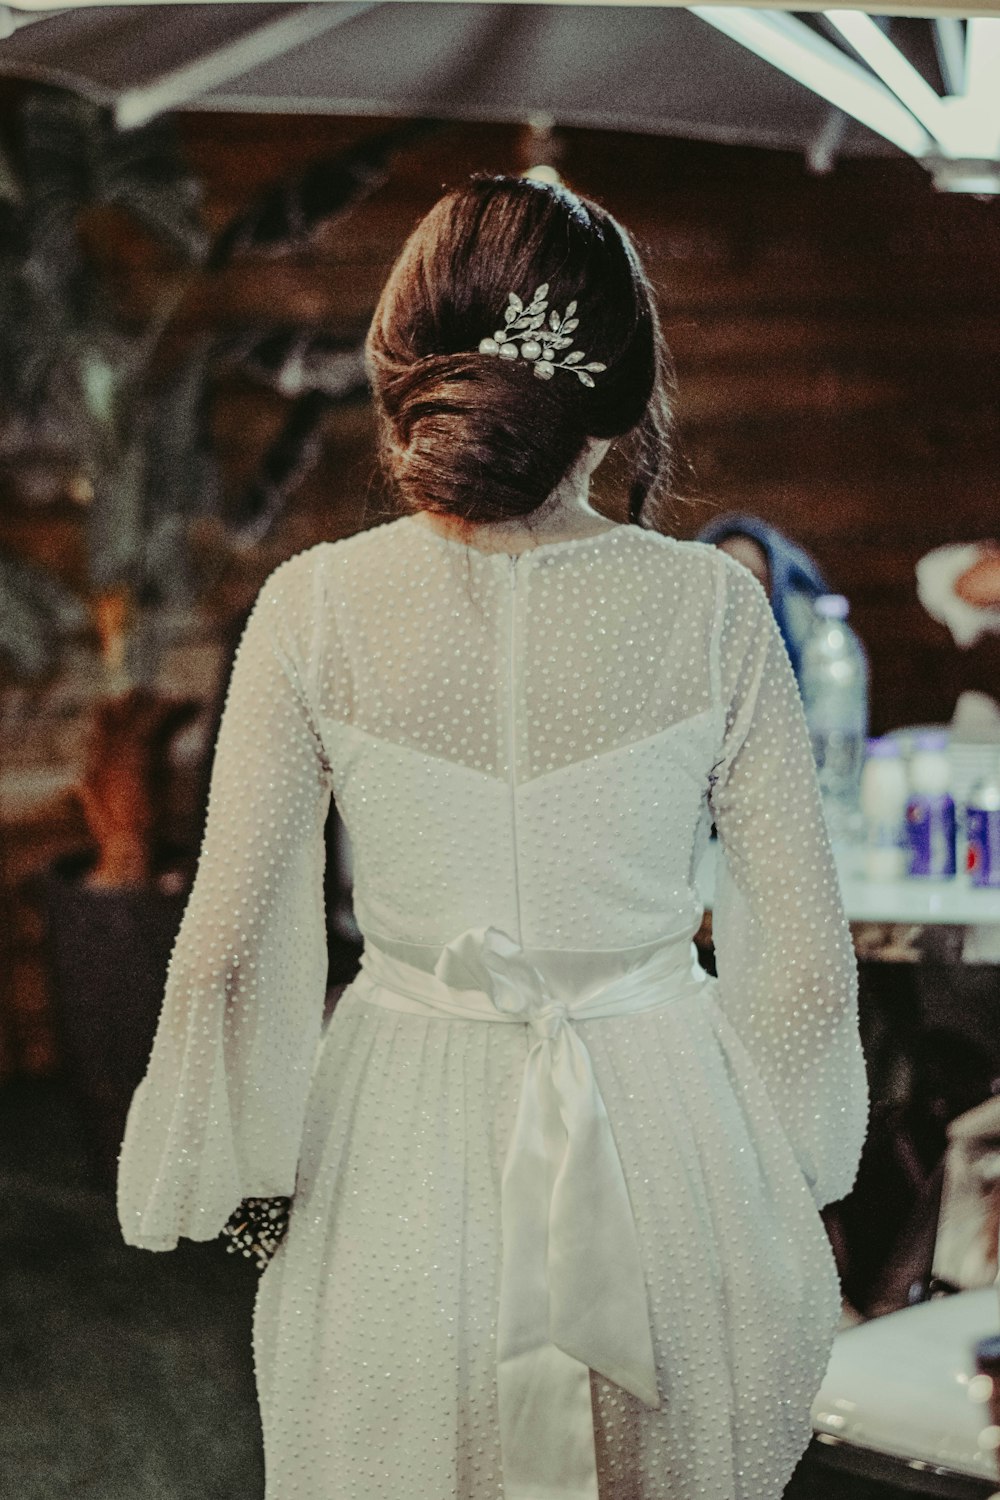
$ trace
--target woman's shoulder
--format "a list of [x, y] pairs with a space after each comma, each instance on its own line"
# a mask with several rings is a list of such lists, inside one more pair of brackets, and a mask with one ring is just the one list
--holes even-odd
[[637, 545], [647, 547], [672, 559], [677, 566], [710, 571], [716, 566], [714, 560], [719, 554], [719, 549], [712, 544], [693, 540], [683, 540], [671, 534], [638, 525], [628, 525], [622, 529], [637, 540]]
[[679, 607], [694, 628], [703, 628], [714, 636], [729, 626], [729, 635], [754, 635], [768, 628], [773, 618], [767, 595], [761, 583], [743, 563], [713, 543], [682, 540], [635, 526], [637, 537], [636, 547], [654, 559], [665, 558], [668, 572], [659, 574], [662, 595]]
[[679, 568], [707, 583], [720, 598], [735, 599], [740, 602], [767, 602], [767, 596], [762, 585], [745, 564], [714, 543], [691, 540], [681, 540], [660, 533], [634, 528], [644, 537], [655, 538], [657, 543], [666, 543]]
[[[368, 563], [375, 569], [373, 577], [384, 586], [386, 565], [395, 546], [400, 548], [405, 562], [409, 530], [405, 517], [395, 517], [340, 538], [316, 542], [279, 563], [266, 580], [260, 593], [300, 599], [313, 585], [320, 593], [339, 576], [359, 582]], [[623, 547], [635, 566], [645, 565], [665, 583], [668, 577], [675, 587], [683, 584], [715, 592], [722, 572], [745, 573], [745, 569], [711, 543], [682, 539], [651, 528], [625, 523], [614, 528], [619, 550]]]
[[672, 592], [681, 591], [698, 594], [707, 600], [715, 598], [721, 586], [726, 563], [734, 561], [712, 544], [693, 540], [683, 540], [669, 534], [636, 525], [621, 528], [628, 534], [625, 540], [632, 556], [640, 563], [645, 563]]
[[366, 555], [373, 555], [393, 534], [398, 521], [392, 520], [336, 539], [321, 540], [301, 549], [276, 565], [264, 582], [260, 594], [286, 598], [304, 598], [314, 588], [321, 594], [325, 583], [343, 569], [353, 570]]

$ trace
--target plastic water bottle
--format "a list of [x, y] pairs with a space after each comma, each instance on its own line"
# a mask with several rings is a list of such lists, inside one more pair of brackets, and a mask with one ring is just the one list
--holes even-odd
[[820, 595], [814, 602], [814, 623], [802, 646], [799, 683], [810, 733], [829, 828], [833, 839], [848, 840], [860, 830], [859, 791], [868, 727], [869, 666], [864, 648], [847, 623], [849, 604], [843, 595]]
[[898, 741], [890, 736], [867, 740], [867, 757], [862, 771], [860, 797], [865, 830], [865, 874], [873, 881], [890, 881], [903, 877], [907, 870], [907, 808], [909, 787], [907, 771]]

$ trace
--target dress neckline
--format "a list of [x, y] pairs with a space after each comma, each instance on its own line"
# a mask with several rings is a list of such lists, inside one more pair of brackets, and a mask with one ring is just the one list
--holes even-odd
[[612, 523], [607, 527], [584, 536], [566, 538], [529, 546], [517, 552], [510, 552], [502, 549], [488, 550], [463, 541], [445, 536], [431, 527], [420, 523], [418, 518], [412, 515], [402, 518], [410, 521], [411, 525], [420, 535], [449, 549], [467, 553], [472, 553], [485, 558], [501, 558], [507, 560], [556, 551], [568, 550], [576, 546], [591, 544], [609, 536], [616, 536], [624, 532], [639, 529], [628, 523]]

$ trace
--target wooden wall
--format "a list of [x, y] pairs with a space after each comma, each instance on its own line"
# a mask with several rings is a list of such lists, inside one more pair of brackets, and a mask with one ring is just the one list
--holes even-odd
[[[749, 509], [780, 526], [815, 555], [835, 586], [848, 594], [873, 663], [873, 722], [876, 730], [949, 717], [959, 690], [971, 686], [1000, 695], [1000, 639], [962, 653], [916, 603], [913, 563], [936, 544], [1000, 531], [1000, 203], [935, 193], [928, 176], [907, 158], [841, 163], [827, 177], [810, 176], [797, 155], [599, 132], [562, 133], [560, 170], [571, 184], [603, 202], [630, 226], [645, 249], [679, 371], [679, 436], [692, 467], [676, 517], [676, 533], [690, 537], [719, 508]], [[245, 260], [200, 281], [181, 303], [169, 340], [178, 344], [203, 329], [305, 323], [360, 337], [390, 264], [409, 230], [440, 192], [472, 170], [522, 170], [533, 150], [521, 128], [448, 126], [397, 157], [390, 182], [303, 251], [279, 258]], [[191, 113], [179, 116], [185, 149], [205, 187], [207, 218], [219, 227], [266, 185], [385, 127], [384, 121]], [[375, 472], [370, 411], [358, 405], [327, 418], [321, 456], [267, 552], [272, 560], [318, 539], [348, 534], [393, 512]], [[283, 401], [250, 384], [230, 381], [217, 390], [213, 422], [229, 488], [242, 486], [281, 425]], [[124, 227], [108, 240], [126, 306], [142, 317], [173, 274], [147, 243]], [[3, 535], [40, 556], [66, 555], [79, 528], [79, 510], [60, 508], [0, 519]], [[604, 485], [595, 492], [601, 508], [617, 515], [621, 500]]]
[[[962, 653], [916, 603], [913, 564], [932, 545], [1000, 534], [1000, 284], [1000, 204], [936, 194], [922, 169], [905, 159], [840, 164], [828, 177], [812, 177], [791, 154], [590, 132], [562, 134], [560, 170], [571, 184], [602, 201], [630, 226], [644, 248], [678, 367], [680, 437], [692, 469], [676, 511], [676, 534], [689, 538], [720, 508], [748, 509], [775, 523], [814, 554], [834, 585], [850, 595], [857, 627], [873, 658], [873, 729], [949, 718], [960, 689], [977, 688], [1000, 698], [1000, 637]], [[532, 145], [520, 129], [455, 125], [397, 156], [389, 183], [294, 257], [246, 260], [199, 282], [181, 301], [167, 342], [175, 348], [206, 329], [308, 324], [360, 338], [390, 265], [408, 232], [441, 191], [475, 170], [522, 170], [531, 163]], [[69, 793], [90, 705], [100, 687], [82, 649], [25, 718], [0, 724], [5, 889], [87, 839], [78, 808]], [[384, 127], [381, 121], [190, 114], [179, 117], [185, 149], [205, 188], [207, 216], [220, 227], [262, 188]], [[247, 606], [270, 565], [317, 540], [349, 534], [394, 513], [375, 471], [371, 411], [362, 403], [328, 416], [319, 459], [263, 554], [214, 601], [220, 614]], [[21, 946], [4, 957], [21, 1002], [0, 1026], [0, 1071], [49, 1072], [55, 1058], [34, 929], [6, 922]], [[229, 493], [244, 484], [283, 422], [284, 402], [245, 381], [228, 380], [216, 390], [212, 420]], [[69, 497], [39, 505], [0, 504], [0, 539], [73, 574], [82, 573], [81, 510]], [[140, 320], [176, 274], [129, 225], [104, 223], [102, 239], [127, 306]], [[174, 685], [211, 694], [215, 659], [211, 624], [173, 662]], [[604, 480], [596, 492], [600, 507], [621, 520], [622, 499]], [[12, 800], [11, 775], [44, 793]]]
[[[841, 165], [817, 178], [792, 154], [575, 130], [561, 136], [563, 176], [621, 216], [644, 245], [678, 367], [680, 439], [694, 471], [677, 512], [677, 534], [690, 537], [719, 507], [748, 509], [779, 525], [814, 554], [835, 585], [849, 595], [872, 658], [874, 728], [947, 718], [963, 686], [1000, 693], [1000, 640], [961, 653], [916, 602], [913, 563], [932, 545], [1000, 533], [1000, 203], [936, 194], [923, 170], [905, 158]], [[398, 158], [392, 180], [304, 255], [232, 268], [202, 288], [183, 310], [180, 326], [299, 320], [360, 333], [391, 263], [407, 232], [440, 192], [471, 170], [523, 170], [530, 148], [519, 129], [451, 127]], [[219, 224], [263, 184], [380, 127], [380, 122], [189, 115], [182, 120], [187, 153], [206, 185], [208, 212]], [[369, 413], [357, 409], [330, 417], [321, 462], [305, 484], [281, 546], [352, 532], [385, 514], [386, 496], [372, 479], [373, 455]], [[231, 484], [244, 478], [280, 419], [280, 402], [255, 390], [234, 387], [219, 392], [215, 424]], [[156, 272], [135, 269], [131, 291], [141, 303]], [[615, 515], [618, 498], [602, 492], [598, 503]]]

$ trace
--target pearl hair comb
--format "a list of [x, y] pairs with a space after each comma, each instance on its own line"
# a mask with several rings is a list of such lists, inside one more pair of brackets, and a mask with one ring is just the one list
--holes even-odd
[[509, 293], [509, 303], [503, 314], [505, 327], [479, 342], [479, 352], [511, 361], [520, 357], [532, 363], [533, 373], [540, 379], [550, 379], [556, 369], [567, 369], [576, 375], [585, 386], [593, 387], [595, 383], [591, 374], [606, 370], [606, 364], [598, 362], [582, 363], [586, 356], [580, 351], [570, 352], [559, 362], [553, 357], [557, 352], [570, 348], [573, 342], [572, 334], [579, 324], [575, 316], [577, 301], [570, 302], [561, 318], [555, 310], [548, 311], [548, 283], [543, 283], [535, 291], [527, 307], [515, 292]]

